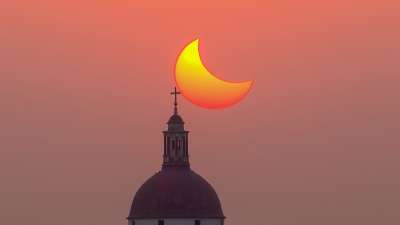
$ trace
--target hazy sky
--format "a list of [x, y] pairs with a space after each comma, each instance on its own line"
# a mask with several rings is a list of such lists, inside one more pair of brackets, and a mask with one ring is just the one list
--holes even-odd
[[181, 98], [180, 111], [190, 132], [190, 151], [192, 168], [208, 179], [216, 189], [222, 202], [228, 225], [356, 225], [400, 225], [400, 2], [387, 0], [285, 1], [203, 1], [104, 1], [39, 0], [33, 1], [12, 0], [1, 2], [0, 14], [0, 225], [110, 225], [125, 224], [132, 197], [140, 185], [160, 168], [162, 151], [162, 131], [172, 111], [170, 92], [173, 85], [173, 66], [179, 50], [191, 39], [200, 38], [200, 50], [207, 67], [222, 78], [234, 81], [255, 79], [254, 88], [241, 104], [224, 110], [205, 110]]

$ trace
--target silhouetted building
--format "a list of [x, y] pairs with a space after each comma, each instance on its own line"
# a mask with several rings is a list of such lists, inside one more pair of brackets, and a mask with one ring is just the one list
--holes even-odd
[[204, 179], [190, 168], [189, 160], [188, 141], [188, 132], [184, 128], [184, 120], [178, 115], [176, 95], [180, 93], [175, 90], [172, 94], [175, 94], [174, 113], [168, 121], [168, 127], [164, 134], [164, 149], [162, 169], [149, 179], [140, 187], [135, 196], [128, 217], [129, 225], [223, 225], [225, 219], [219, 199], [217, 194], [211, 185]]

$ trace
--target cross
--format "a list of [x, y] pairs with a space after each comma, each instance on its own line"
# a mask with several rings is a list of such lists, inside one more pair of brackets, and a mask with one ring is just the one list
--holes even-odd
[[177, 114], [178, 113], [177, 106], [178, 105], [177, 100], [177, 95], [181, 94], [181, 92], [177, 91], [176, 87], [174, 87], [174, 91], [169, 94], [174, 95], [174, 114]]

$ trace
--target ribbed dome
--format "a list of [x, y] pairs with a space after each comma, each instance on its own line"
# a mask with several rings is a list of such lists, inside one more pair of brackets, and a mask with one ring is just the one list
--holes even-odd
[[209, 183], [204, 179], [189, 168], [165, 168], [146, 181], [138, 190], [134, 198], [129, 215], [128, 219], [145, 218], [224, 218], [220, 202], [217, 194]]

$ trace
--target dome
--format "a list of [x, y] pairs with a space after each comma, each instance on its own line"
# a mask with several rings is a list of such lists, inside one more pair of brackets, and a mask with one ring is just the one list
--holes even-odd
[[168, 125], [168, 131], [173, 131], [177, 132], [184, 131], [184, 122], [182, 118], [182, 117], [177, 114], [173, 114], [169, 119], [167, 123]]
[[223, 214], [220, 202], [216, 192], [208, 182], [189, 168], [165, 168], [150, 178], [140, 187], [135, 196], [132, 204], [128, 219], [147, 218], [225, 218]]
[[168, 124], [184, 124], [184, 122], [182, 118], [177, 114], [175, 114], [171, 116], [167, 123]]

